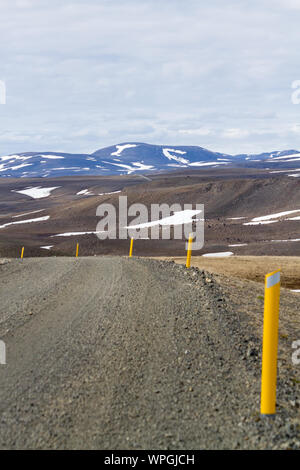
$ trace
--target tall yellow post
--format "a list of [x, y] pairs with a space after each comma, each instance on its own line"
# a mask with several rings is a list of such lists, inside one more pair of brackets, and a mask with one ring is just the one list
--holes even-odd
[[130, 247], [129, 253], [129, 257], [132, 257], [133, 249], [133, 242], [134, 240], [135, 239], [131, 238]]
[[21, 254], [21, 259], [23, 259], [24, 255], [24, 247], [22, 247]]
[[193, 235], [191, 235], [189, 236], [188, 245], [187, 256], [186, 263], [186, 267], [189, 268], [190, 268], [191, 262], [192, 243], [193, 239]]
[[276, 412], [276, 391], [277, 369], [278, 330], [279, 318], [280, 286], [280, 269], [266, 275], [265, 280], [264, 318], [263, 333], [262, 369], [261, 390], [261, 415], [274, 415]]
[[76, 257], [78, 257], [79, 251], [79, 243], [77, 243], [76, 250]]

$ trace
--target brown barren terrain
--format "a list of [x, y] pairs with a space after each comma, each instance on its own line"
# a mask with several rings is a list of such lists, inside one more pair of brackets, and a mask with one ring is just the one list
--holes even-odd
[[[241, 169], [220, 169], [170, 173], [152, 175], [147, 179], [141, 175], [96, 177], [73, 177], [22, 179], [0, 178], [0, 256], [14, 258], [19, 256], [21, 247], [25, 246], [25, 257], [56, 256], [73, 256], [77, 242], [80, 242], [80, 253], [85, 256], [102, 255], [126, 255], [128, 251], [128, 240], [100, 240], [92, 233], [82, 235], [82, 232], [94, 232], [100, 219], [96, 214], [97, 207], [101, 204], [112, 204], [116, 210], [118, 226], [119, 196], [126, 196], [128, 207], [135, 203], [143, 203], [147, 208], [150, 219], [152, 204], [179, 204], [183, 210], [185, 204], [204, 204], [205, 232], [205, 245], [197, 254], [228, 251], [240, 256], [300, 256], [300, 219], [300, 178], [292, 178], [285, 175], [239, 168]], [[154, 240], [149, 239], [135, 242], [134, 253], [138, 256], [185, 256], [185, 240]], [[16, 192], [28, 187], [58, 187], [47, 197], [38, 200]], [[47, 216], [48, 220], [32, 223], [19, 223], [27, 219]], [[253, 222], [252, 218], [263, 217], [262, 223]], [[59, 234], [81, 232], [79, 235], [63, 236]], [[51, 246], [51, 250], [44, 250], [42, 246]], [[128, 216], [128, 224], [134, 219]], [[81, 194], [88, 189], [89, 195]], [[42, 211], [28, 215], [31, 211]], [[270, 220], [274, 214], [280, 215]]]
[[[300, 289], [300, 257], [286, 256], [233, 256], [222, 258], [216, 258], [197, 256], [192, 256], [190, 265], [216, 274], [222, 274], [228, 277], [234, 277], [243, 280], [250, 280], [260, 282], [264, 282], [264, 278], [266, 274], [281, 268], [281, 285], [286, 288], [291, 289]], [[180, 264], [185, 264], [187, 258], [183, 257], [160, 257], [159, 259], [171, 261]]]

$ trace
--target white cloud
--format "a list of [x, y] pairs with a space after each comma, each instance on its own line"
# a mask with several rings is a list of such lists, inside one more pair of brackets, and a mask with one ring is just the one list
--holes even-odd
[[286, 8], [300, 10], [300, 0], [276, 0], [277, 4], [282, 8]]
[[194, 129], [181, 129], [178, 131], [180, 135], [181, 134], [189, 135], [206, 136], [210, 134], [211, 134], [211, 130], [207, 128], [203, 127], [204, 128]]
[[89, 152], [103, 146], [131, 140], [146, 141], [150, 143], [200, 145], [228, 153], [253, 152], [288, 147], [297, 148], [299, 132], [293, 123], [299, 122], [300, 107], [291, 104], [291, 83], [299, 78], [297, 45], [300, 39], [299, 16], [300, 1], [287, 0], [270, 3], [266, 0], [234, 0], [229, 4], [219, 0], [209, 2], [165, 0], [157, 8], [157, 1], [151, 0], [78, 1], [72, 0], [1, 0], [1, 31], [6, 40], [1, 52], [1, 77], [7, 85], [7, 104], [1, 107], [1, 144], [3, 153], [50, 150], [58, 151]]
[[291, 126], [291, 131], [297, 134], [300, 134], [300, 124], [295, 124]]
[[16, 6], [20, 8], [31, 8], [33, 6], [33, 2], [29, 0], [17, 0], [16, 2]]
[[232, 129], [228, 129], [224, 130], [223, 135], [224, 137], [229, 138], [242, 138], [248, 135], [250, 133], [246, 130], [244, 130], [237, 128], [230, 128]]

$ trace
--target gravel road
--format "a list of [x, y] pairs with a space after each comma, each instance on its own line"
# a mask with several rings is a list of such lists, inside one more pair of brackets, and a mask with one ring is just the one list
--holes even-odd
[[[300, 448], [298, 408], [282, 407], [274, 419], [261, 419], [259, 413], [260, 367], [260, 342], [248, 324], [246, 314], [232, 310], [214, 276], [194, 268], [189, 270], [169, 262], [117, 257], [57, 258], [16, 260], [0, 264], [0, 337], [7, 347], [7, 365], [0, 365], [0, 449], [147, 449]], [[292, 388], [288, 377], [283, 377], [278, 385], [281, 400], [297, 400], [297, 390]]]

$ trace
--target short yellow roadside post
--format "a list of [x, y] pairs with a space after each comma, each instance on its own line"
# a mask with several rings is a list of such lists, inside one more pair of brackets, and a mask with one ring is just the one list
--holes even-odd
[[77, 243], [76, 250], [76, 257], [78, 257], [79, 251], [79, 243]]
[[133, 242], [134, 240], [135, 239], [131, 238], [130, 247], [129, 253], [129, 257], [132, 257], [133, 249]]
[[193, 235], [189, 235], [188, 246], [187, 255], [186, 264], [186, 268], [190, 268], [191, 262], [192, 243], [193, 239]]
[[264, 318], [263, 331], [262, 371], [261, 386], [261, 415], [274, 415], [276, 412], [276, 391], [277, 369], [278, 330], [279, 320], [280, 283], [280, 269], [266, 275], [265, 280]]
[[23, 259], [24, 255], [24, 247], [22, 247], [21, 254], [21, 259]]

